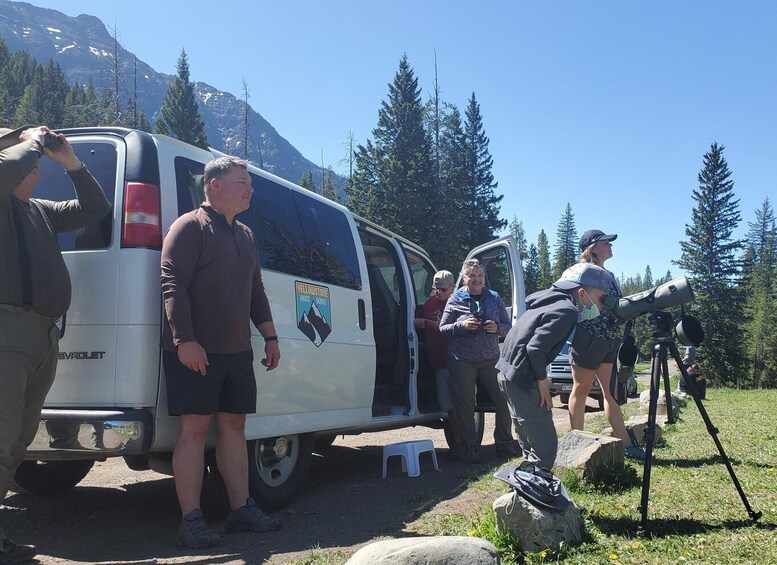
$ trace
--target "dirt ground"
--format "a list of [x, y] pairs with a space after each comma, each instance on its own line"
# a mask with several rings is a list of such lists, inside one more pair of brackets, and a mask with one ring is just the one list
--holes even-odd
[[[473, 503], [465, 491], [466, 479], [495, 465], [492, 435], [494, 417], [487, 415], [483, 449], [484, 463], [476, 466], [447, 461], [447, 448], [442, 431], [421, 427], [355, 436], [339, 437], [331, 448], [320, 454], [314, 454], [309, 480], [293, 503], [275, 514], [285, 522], [281, 531], [265, 534], [242, 533], [225, 535], [220, 546], [205, 550], [190, 550], [177, 545], [176, 529], [180, 516], [172, 478], [151, 471], [137, 472], [129, 470], [121, 459], [98, 463], [79, 485], [66, 494], [48, 497], [11, 493], [0, 512], [7, 535], [18, 541], [37, 544], [41, 553], [39, 563], [161, 564], [204, 563], [230, 564], [259, 563], [282, 564], [317, 547], [354, 551], [377, 537], [400, 535], [406, 525], [426, 512], [458, 512]], [[401, 472], [399, 458], [390, 458], [387, 479], [381, 479], [382, 447], [387, 444], [412, 439], [432, 439], [437, 449], [440, 471], [435, 473], [429, 454], [422, 454], [422, 475], [411, 479]], [[213, 502], [213, 494], [206, 489], [203, 506], [210, 524], [219, 532], [226, 517]], [[566, 408], [556, 408], [553, 415], [560, 433], [569, 429]], [[597, 402], [589, 399], [592, 412]]]

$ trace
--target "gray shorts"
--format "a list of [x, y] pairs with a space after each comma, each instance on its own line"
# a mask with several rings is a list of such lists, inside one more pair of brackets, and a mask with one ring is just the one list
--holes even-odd
[[597, 370], [602, 363], [614, 363], [617, 358], [617, 354], [621, 343], [620, 339], [609, 339], [597, 337], [592, 334], [581, 326], [578, 325], [575, 332], [570, 349], [570, 357], [572, 365], [591, 370]]

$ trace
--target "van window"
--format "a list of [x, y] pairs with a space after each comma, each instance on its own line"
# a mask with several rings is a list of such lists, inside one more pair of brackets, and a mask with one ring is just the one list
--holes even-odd
[[[117, 150], [113, 143], [103, 142], [81, 142], [73, 141], [72, 146], [77, 157], [84, 163], [100, 185], [108, 201], [113, 205], [116, 182]], [[33, 192], [33, 197], [44, 200], [63, 201], [77, 198], [69, 175], [64, 174], [61, 165], [47, 157], [40, 160], [40, 180]], [[77, 231], [58, 234], [59, 244], [62, 251], [66, 251], [108, 248], [111, 242], [113, 214], [109, 213], [106, 217]]]
[[305, 251], [305, 241], [299, 216], [290, 189], [258, 175], [251, 174], [254, 193], [248, 210], [238, 215], [238, 220], [249, 226], [254, 233], [262, 267], [298, 276], [309, 277], [309, 261]]
[[293, 196], [302, 221], [303, 230], [306, 242], [306, 251], [310, 259], [310, 278], [352, 289], [361, 289], [361, 275], [353, 236], [346, 216], [338, 209], [294, 190]]
[[435, 269], [428, 261], [412, 251], [405, 249], [406, 256], [410, 269], [416, 300], [416, 305], [423, 305], [427, 299], [431, 296]]
[[483, 266], [485, 270], [486, 280], [487, 287], [497, 292], [508, 307], [512, 304], [511, 267], [507, 248], [500, 246], [483, 251], [475, 256]]
[[204, 200], [204, 192], [202, 182], [202, 178], [205, 164], [182, 157], [176, 157], [174, 161], [177, 188], [178, 214], [180, 216], [198, 207]]

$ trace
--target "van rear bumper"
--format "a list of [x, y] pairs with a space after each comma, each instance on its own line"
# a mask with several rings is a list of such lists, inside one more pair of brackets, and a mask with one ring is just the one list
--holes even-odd
[[44, 461], [76, 459], [104, 459], [108, 457], [143, 454], [148, 452], [153, 440], [153, 417], [150, 411], [145, 409], [109, 410], [88, 410], [44, 409], [36, 436], [28, 449], [25, 459]]

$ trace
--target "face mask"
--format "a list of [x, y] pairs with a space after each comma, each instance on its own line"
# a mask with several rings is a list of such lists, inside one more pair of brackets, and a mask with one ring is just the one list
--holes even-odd
[[589, 301], [591, 301], [591, 306], [583, 305], [582, 311], [578, 315], [578, 322], [595, 319], [601, 315], [601, 313], [597, 304], [593, 301], [585, 290], [584, 292]]

